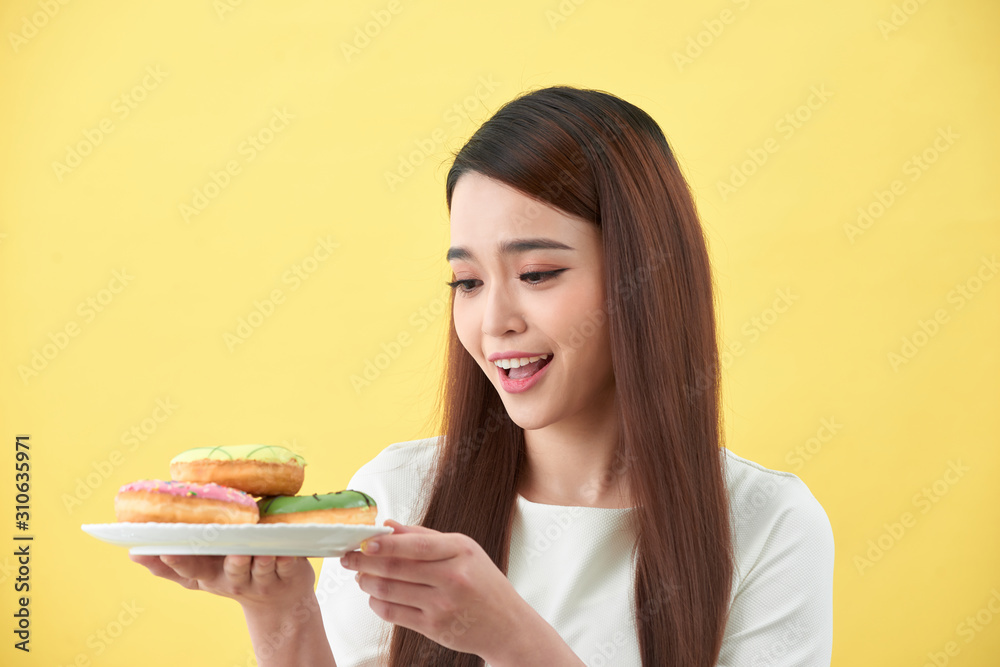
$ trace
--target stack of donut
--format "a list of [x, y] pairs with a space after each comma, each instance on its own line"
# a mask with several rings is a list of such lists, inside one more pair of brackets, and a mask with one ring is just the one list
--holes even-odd
[[305, 459], [283, 447], [268, 445], [236, 445], [189, 449], [174, 457], [170, 464], [171, 481], [141, 480], [122, 486], [115, 498], [116, 519], [121, 522], [217, 523], [235, 524], [284, 523], [375, 524], [377, 505], [371, 497], [359, 491], [346, 490], [333, 493], [296, 496], [303, 484]]

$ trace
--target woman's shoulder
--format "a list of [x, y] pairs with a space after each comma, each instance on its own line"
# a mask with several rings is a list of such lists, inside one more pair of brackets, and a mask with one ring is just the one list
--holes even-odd
[[734, 537], [740, 569], [746, 574], [746, 569], [769, 553], [790, 553], [789, 549], [809, 550], [813, 556], [832, 561], [834, 548], [832, 527], [825, 509], [804, 481], [794, 473], [768, 468], [756, 462], [738, 455], [727, 448], [722, 448], [725, 461], [725, 474], [729, 498]]
[[390, 518], [408, 524], [413, 523], [422, 512], [422, 501], [429, 497], [432, 478], [431, 474], [437, 459], [442, 436], [393, 443], [381, 450], [376, 456], [359, 468], [350, 481], [349, 488], [365, 492], [375, 500], [379, 510], [378, 523]]
[[736, 562], [730, 601], [731, 608], [718, 664], [737, 665], [754, 664], [763, 656], [772, 655], [777, 645], [787, 647], [780, 664], [829, 665], [832, 647], [832, 608], [834, 561], [834, 536], [826, 511], [804, 481], [793, 473], [770, 469], [725, 449], [724, 457], [732, 520]]
[[768, 468], [752, 460], [740, 456], [727, 448], [723, 447], [724, 466], [727, 488], [733, 509], [745, 517], [754, 516], [762, 519], [762, 515], [779, 513], [791, 507], [806, 509], [826, 515], [821, 505], [804, 481], [793, 473]]
[[359, 469], [358, 473], [370, 469], [382, 470], [424, 464], [428, 461], [432, 461], [436, 455], [443, 440], [443, 435], [394, 443], [385, 447], [373, 458]]

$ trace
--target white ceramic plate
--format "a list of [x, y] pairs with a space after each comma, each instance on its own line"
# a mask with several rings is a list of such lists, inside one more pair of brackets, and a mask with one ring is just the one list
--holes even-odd
[[104, 524], [85, 524], [80, 527], [89, 534], [107, 543], [130, 548], [130, 553], [140, 555], [271, 555], [325, 557], [339, 557], [359, 547], [362, 540], [381, 534], [392, 533], [392, 528], [382, 526], [335, 524], [200, 524], [148, 522], [144, 523], [119, 522]]

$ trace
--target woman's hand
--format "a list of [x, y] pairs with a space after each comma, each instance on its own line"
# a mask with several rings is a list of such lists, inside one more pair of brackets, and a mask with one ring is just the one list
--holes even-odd
[[261, 667], [281, 667], [306, 664], [316, 667], [337, 667], [323, 627], [318, 603], [313, 588], [315, 573], [307, 558], [282, 556], [148, 556], [130, 555], [131, 560], [147, 567], [154, 575], [176, 582], [189, 589], [205, 591], [238, 601], [243, 608], [255, 654]]
[[370, 596], [369, 605], [377, 615], [388, 622], [409, 628], [452, 650], [477, 654], [493, 665], [510, 664], [527, 665], [523, 658], [529, 654], [534, 658], [547, 655], [558, 659], [547, 664], [582, 664], [551, 627], [524, 600], [476, 541], [461, 533], [443, 533], [420, 526], [407, 526], [388, 520], [384, 524], [393, 528], [394, 533], [369, 539], [362, 543], [362, 551], [348, 553], [340, 560], [344, 568], [356, 570], [359, 587]]
[[131, 560], [147, 567], [152, 574], [176, 582], [189, 589], [205, 591], [236, 600], [246, 609], [292, 606], [313, 591], [315, 576], [314, 570], [305, 557], [273, 556], [185, 556], [174, 555], [148, 556], [130, 555]]

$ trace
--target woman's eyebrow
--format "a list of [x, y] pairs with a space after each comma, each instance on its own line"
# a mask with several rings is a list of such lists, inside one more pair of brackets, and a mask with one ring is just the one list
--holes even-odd
[[[575, 249], [556, 240], [545, 238], [504, 239], [498, 246], [498, 256], [523, 253], [527, 251], [541, 249], [571, 250]], [[466, 260], [471, 260], [475, 257], [469, 250], [463, 247], [457, 246], [448, 249], [446, 257], [448, 262], [455, 259]]]

